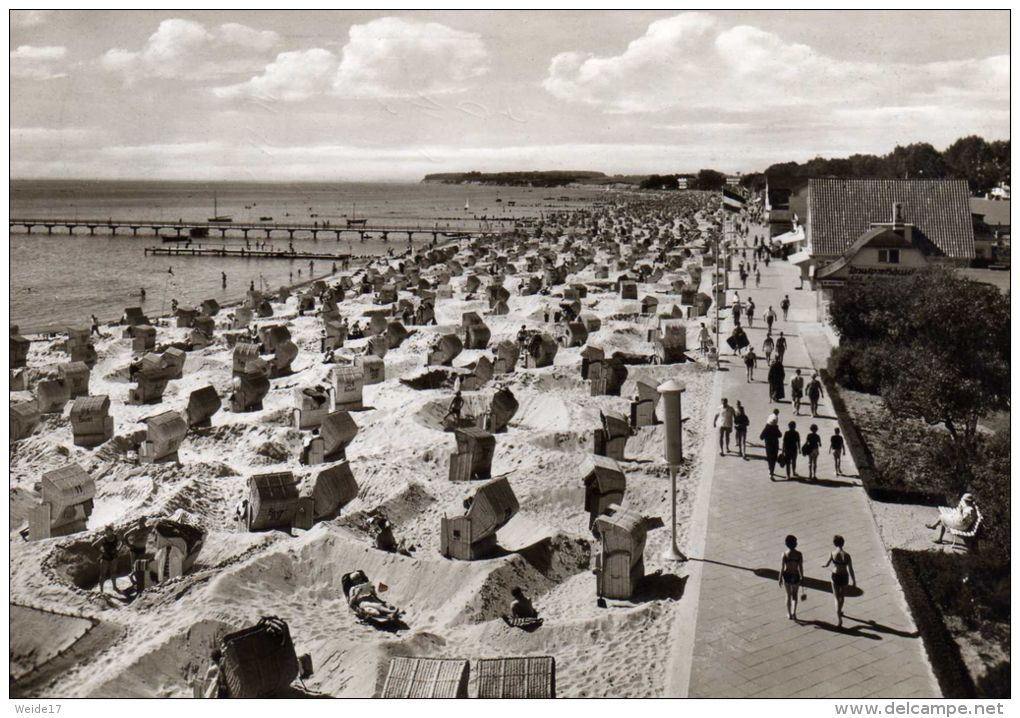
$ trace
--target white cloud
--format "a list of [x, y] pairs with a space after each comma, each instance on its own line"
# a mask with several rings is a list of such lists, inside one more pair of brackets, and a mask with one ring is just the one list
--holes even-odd
[[271, 31], [261, 31], [236, 23], [227, 23], [211, 29], [195, 21], [173, 18], [163, 21], [142, 47], [135, 51], [117, 48], [107, 51], [100, 59], [100, 64], [107, 70], [122, 75], [126, 82], [131, 83], [145, 77], [200, 80], [218, 79], [254, 70], [264, 65], [265, 61], [281, 43], [280, 35]]
[[10, 74], [12, 78], [16, 78], [40, 80], [52, 79], [66, 76], [65, 60], [67, 55], [67, 48], [62, 46], [38, 46], [22, 45], [10, 52]]
[[231, 98], [245, 96], [262, 99], [272, 99], [295, 101], [329, 92], [339, 63], [338, 58], [330, 51], [318, 47], [307, 50], [282, 53], [264, 69], [263, 73], [246, 82], [230, 86], [214, 88], [213, 92], [220, 98]]
[[43, 24], [47, 21], [54, 11], [50, 10], [11, 10], [10, 17], [11, 24], [17, 27], [25, 28], [36, 27]]
[[1009, 57], [920, 64], [843, 61], [803, 44], [787, 42], [778, 35], [745, 25], [726, 28], [718, 19], [705, 13], [685, 13], [650, 23], [644, 35], [632, 41], [619, 56], [598, 56], [591, 53], [563, 52], [553, 58], [543, 87], [559, 99], [583, 103], [616, 113], [654, 112], [725, 107], [730, 110], [758, 110], [827, 106], [871, 106], [929, 104], [934, 100], [1003, 103], [1008, 101]]
[[221, 98], [245, 96], [260, 99], [299, 100], [326, 93], [349, 98], [382, 98], [458, 92], [471, 80], [486, 74], [490, 70], [491, 56], [480, 35], [457, 30], [441, 24], [394, 17], [386, 17], [351, 26], [346, 44], [339, 55], [321, 48], [282, 53], [259, 74], [246, 82], [214, 89]]

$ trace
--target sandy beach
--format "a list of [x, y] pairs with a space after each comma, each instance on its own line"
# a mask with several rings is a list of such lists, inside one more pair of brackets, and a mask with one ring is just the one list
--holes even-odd
[[[182, 380], [170, 381], [160, 405], [129, 406], [125, 369], [132, 360], [130, 339], [120, 339], [121, 327], [105, 326], [95, 344], [99, 359], [91, 374], [90, 394], [110, 396], [115, 438], [92, 450], [73, 446], [68, 411], [44, 416], [32, 436], [13, 444], [11, 461], [12, 603], [99, 621], [68, 670], [48, 672], [41, 657], [61, 651], [46, 633], [15, 677], [27, 695], [96, 696], [186, 696], [216, 637], [274, 614], [287, 620], [299, 652], [312, 654], [316, 674], [304, 683], [308, 691], [335, 696], [374, 696], [392, 656], [473, 657], [553, 655], [557, 662], [557, 692], [563, 696], [660, 696], [666, 694], [677, 614], [685, 567], [659, 558], [669, 542], [669, 526], [650, 531], [644, 555], [646, 575], [658, 573], [657, 595], [597, 607], [594, 560], [599, 545], [588, 530], [581, 473], [603, 410], [626, 414], [638, 380], [679, 379], [684, 385], [685, 443], [691, 449], [678, 485], [678, 527], [681, 549], [698, 481], [705, 409], [714, 376], [704, 362], [631, 366], [620, 396], [592, 396], [580, 372], [582, 347], [560, 348], [553, 366], [498, 375], [479, 390], [464, 393], [466, 415], [485, 411], [498, 382], [512, 391], [520, 406], [506, 433], [497, 434], [492, 476], [506, 475], [521, 506], [518, 514], [497, 533], [501, 556], [460, 562], [439, 555], [440, 520], [472, 487], [447, 479], [454, 438], [440, 423], [452, 396], [451, 389], [417, 390], [400, 381], [421, 372], [430, 345], [438, 335], [457, 331], [464, 312], [478, 312], [491, 330], [490, 348], [505, 340], [514, 342], [520, 325], [553, 333], [544, 309], [558, 309], [562, 285], [545, 295], [521, 296], [517, 288], [525, 272], [506, 276], [509, 313], [491, 316], [484, 292], [492, 277], [471, 268], [450, 280], [453, 298], [437, 300], [435, 326], [408, 326], [412, 336], [385, 355], [386, 381], [364, 388], [365, 411], [351, 412], [360, 430], [346, 452], [360, 491], [336, 519], [319, 522], [309, 531], [242, 532], [232, 516], [252, 474], [288, 470], [304, 476], [322, 468], [299, 464], [303, 435], [293, 423], [294, 388], [328, 384], [329, 366], [319, 349], [321, 318], [297, 312], [297, 296], [272, 303], [274, 315], [254, 325], [286, 323], [299, 352], [291, 375], [274, 380], [261, 412], [231, 413], [225, 405], [231, 384], [231, 351], [220, 334], [227, 310], [217, 316], [217, 341], [187, 354]], [[107, 523], [123, 530], [139, 516], [155, 518], [181, 512], [208, 533], [197, 562], [185, 576], [154, 586], [131, 603], [105, 598], [94, 587], [75, 584], [88, 546]], [[95, 509], [85, 533], [29, 543], [18, 536], [42, 473], [75, 461], [96, 479]], [[185, 408], [191, 391], [212, 384], [225, 403], [208, 429], [189, 432], [180, 449], [179, 464], [138, 464], [136, 449], [149, 415]], [[587, 344], [639, 356], [654, 353], [644, 334], [655, 318], [640, 316], [640, 301], [619, 299], [619, 291], [600, 291], [591, 263], [566, 281], [591, 285], [582, 310], [602, 320]], [[662, 425], [639, 428], [626, 444], [626, 508], [669, 521], [669, 478], [662, 457]], [[340, 591], [340, 576], [358, 568], [387, 588], [383, 598], [406, 611], [407, 631], [384, 633], [357, 622]], [[376, 551], [366, 530], [367, 513], [381, 509], [391, 521], [397, 538], [417, 547], [413, 557]], [[530, 634], [503, 623], [515, 585], [530, 595], [546, 623]], [[28, 372], [68, 360], [59, 340], [32, 337]], [[629, 214], [637, 235], [672, 231], [662, 209]], [[680, 302], [667, 274], [658, 283], [639, 283], [638, 297], [654, 296], [663, 311]], [[349, 293], [338, 309], [352, 322], [379, 308], [372, 296]], [[158, 320], [158, 343], [185, 341], [189, 330]], [[367, 340], [349, 340], [336, 355], [346, 361], [364, 353]], [[487, 352], [466, 349], [453, 361], [455, 367], [472, 363]], [[463, 289], [469, 273], [483, 280], [473, 299]], [[697, 321], [687, 321], [688, 348], [697, 347]], [[14, 392], [11, 403], [32, 399], [30, 392]]]

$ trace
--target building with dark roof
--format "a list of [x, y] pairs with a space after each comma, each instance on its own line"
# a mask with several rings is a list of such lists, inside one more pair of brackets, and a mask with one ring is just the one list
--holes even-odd
[[840, 257], [865, 233], [875, 225], [891, 221], [893, 204], [899, 204], [902, 212], [901, 222], [914, 226], [913, 236], [924, 246], [929, 260], [966, 264], [974, 258], [974, 235], [968, 186], [966, 180], [884, 179], [811, 179], [809, 183], [808, 197], [807, 242], [811, 256], [819, 267]]
[[829, 303], [840, 286], [859, 278], [880, 277], [892, 279], [912, 274], [935, 262], [966, 266], [975, 258], [975, 233], [968, 186], [965, 180], [828, 179], [810, 179], [807, 193], [806, 248], [789, 257], [789, 261], [800, 266], [803, 280], [810, 279], [817, 292], [819, 319], [827, 317]]

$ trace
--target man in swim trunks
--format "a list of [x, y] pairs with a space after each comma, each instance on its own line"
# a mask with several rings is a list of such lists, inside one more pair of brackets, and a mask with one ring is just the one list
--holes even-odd
[[128, 531], [124, 540], [131, 552], [132, 570], [132, 580], [135, 585], [136, 595], [140, 594], [144, 587], [144, 580], [145, 560], [150, 530], [149, 530], [144, 516], [139, 518], [134, 528]]

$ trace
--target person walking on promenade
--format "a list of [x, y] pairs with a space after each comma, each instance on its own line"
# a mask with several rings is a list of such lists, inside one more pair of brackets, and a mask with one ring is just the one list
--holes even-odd
[[833, 457], [836, 475], [841, 477], [841, 458], [844, 452], [845, 448], [844, 440], [838, 427], [836, 427], [830, 439], [830, 445], [829, 452]]
[[780, 445], [782, 437], [782, 433], [778, 425], [778, 418], [777, 414], [773, 413], [769, 417], [759, 437], [764, 444], [769, 473], [770, 480], [774, 480], [775, 469], [780, 451]]
[[785, 540], [786, 549], [781, 558], [781, 568], [779, 574], [779, 585], [786, 590], [786, 606], [788, 618], [792, 620], [797, 620], [796, 613], [798, 602], [798, 594], [803, 578], [803, 556], [797, 549], [798, 541], [794, 535], [788, 535]]
[[765, 315], [765, 319], [767, 327], [770, 333], [777, 316], [776, 313], [772, 306], [770, 305]]
[[779, 402], [784, 398], [785, 372], [784, 368], [781, 362], [777, 360], [769, 364], [768, 377], [770, 401]]
[[755, 310], [755, 305], [752, 299], [749, 299], [747, 305], [745, 312], [747, 320], [748, 328], [753, 327], [753, 321]]
[[783, 313], [784, 322], [788, 320], [788, 314], [790, 307], [791, 302], [788, 295], [785, 295], [783, 299], [780, 304], [781, 309]]
[[747, 371], [747, 382], [751, 384], [754, 380], [753, 374], [757, 364], [758, 357], [754, 352], [753, 347], [749, 347], [748, 352], [744, 357], [744, 361]]
[[759, 271], [756, 266], [755, 271], [755, 284], [756, 288], [760, 288], [761, 273]]
[[747, 460], [746, 450], [747, 438], [747, 432], [750, 421], [741, 402], [738, 400], [736, 406], [736, 411], [734, 419], [734, 433], [738, 452], [743, 459]]
[[817, 480], [817, 466], [822, 440], [818, 433], [818, 425], [811, 424], [808, 435], [805, 438], [802, 452], [808, 457], [809, 463], [809, 479], [813, 480]]
[[803, 397], [804, 389], [804, 380], [801, 374], [801, 370], [797, 369], [794, 376], [791, 380], [791, 398], [793, 405], [795, 415], [799, 415], [799, 408]]
[[699, 347], [702, 354], [707, 354], [708, 349], [711, 342], [710, 334], [703, 321], [700, 326], [699, 339]]
[[733, 329], [730, 337], [729, 342], [734, 350], [735, 355], [739, 356], [742, 350], [749, 345], [749, 341], [744, 331], [738, 323]]
[[762, 347], [767, 365], [771, 363], [771, 356], [775, 346], [775, 343], [771, 335], [771, 331], [769, 330], [763, 343]]
[[788, 425], [788, 429], [783, 436], [783, 453], [786, 465], [785, 467], [788, 480], [797, 477], [796, 466], [797, 458], [801, 448], [801, 441], [799, 433], [796, 430], [796, 423], [792, 421]]
[[741, 322], [741, 316], [743, 308], [742, 304], [740, 303], [738, 298], [734, 303], [732, 307], [732, 313], [734, 324], [735, 326], [739, 326]]
[[787, 349], [787, 341], [782, 331], [780, 331], [779, 336], [776, 340], [775, 347], [778, 362], [782, 363]]
[[748, 273], [746, 269], [742, 267], [740, 271], [740, 278], [742, 282], [743, 288], [746, 289], [747, 285]]
[[769, 266], [770, 262], [770, 253], [768, 249], [764, 248], [763, 249], [764, 261], [766, 268]]
[[819, 401], [823, 395], [823, 386], [817, 374], [814, 374], [806, 389], [807, 396], [809, 400], [812, 416], [817, 418]]
[[839, 628], [843, 626], [843, 608], [845, 597], [845, 592], [848, 584], [856, 587], [856, 579], [850, 554], [844, 550], [845, 540], [841, 535], [835, 535], [832, 540], [836, 550], [831, 552], [827, 562], [821, 567], [826, 568], [832, 565], [831, 582], [832, 590], [835, 601]]
[[719, 428], [719, 441], [720, 455], [723, 456], [730, 452], [730, 438], [734, 424], [734, 420], [736, 413], [733, 407], [729, 405], [727, 399], [723, 397], [721, 406], [717, 412], [713, 420], [713, 425]]

